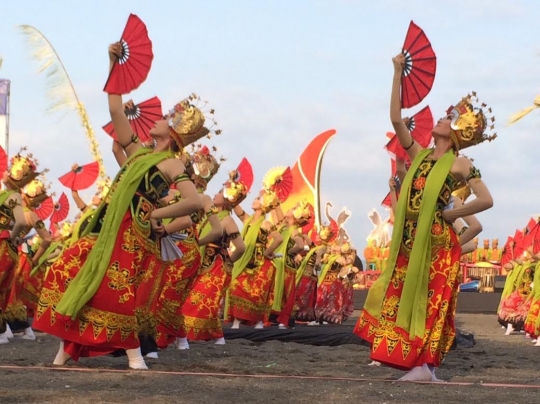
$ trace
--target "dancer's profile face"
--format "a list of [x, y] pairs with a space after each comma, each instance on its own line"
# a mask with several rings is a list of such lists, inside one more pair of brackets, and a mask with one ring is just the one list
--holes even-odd
[[445, 117], [440, 119], [439, 120], [435, 126], [432, 131], [433, 136], [446, 137], [450, 137], [450, 133], [451, 125], [450, 127], [452, 117], [453, 116], [449, 115]]
[[167, 117], [163, 117], [165, 118], [157, 121], [156, 121], [153, 128], [152, 127], [149, 134], [153, 137], [164, 137], [169, 136], [169, 132], [170, 128], [168, 123], [168, 119], [165, 119]]
[[224, 201], [223, 190], [222, 188], [219, 192], [214, 195], [213, 202], [215, 206], [223, 206]]
[[255, 210], [262, 210], [262, 207], [259, 196], [253, 201], [252, 205], [252, 209]]

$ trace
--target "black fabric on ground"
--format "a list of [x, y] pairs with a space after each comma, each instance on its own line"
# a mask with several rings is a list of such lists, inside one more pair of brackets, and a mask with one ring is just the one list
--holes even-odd
[[302, 344], [320, 346], [334, 346], [350, 344], [369, 346], [367, 342], [356, 336], [353, 332], [354, 325], [333, 325], [313, 326], [301, 325], [297, 324], [294, 329], [280, 329], [274, 326], [261, 329], [255, 329], [252, 327], [242, 327], [239, 329], [230, 329], [230, 325], [224, 325], [224, 337], [226, 340], [239, 339], [245, 339], [254, 342], [264, 342], [272, 340], [277, 340], [283, 342], [294, 342]]

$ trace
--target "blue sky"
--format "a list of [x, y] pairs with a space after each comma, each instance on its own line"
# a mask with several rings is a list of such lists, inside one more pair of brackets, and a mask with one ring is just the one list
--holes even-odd
[[353, 212], [346, 226], [356, 247], [363, 248], [372, 226], [366, 214], [375, 206], [384, 217], [387, 213], [378, 205], [386, 194], [390, 160], [383, 149], [390, 126], [388, 104], [393, 69], [391, 58], [400, 51], [411, 18], [428, 34], [438, 58], [437, 74], [432, 92], [420, 105], [403, 114], [410, 115], [429, 104], [436, 118], [442, 116], [447, 107], [472, 90], [495, 111], [498, 139], [465, 151], [475, 162], [494, 197], [495, 208], [478, 216], [484, 228], [481, 238], [500, 238], [502, 243], [518, 227], [524, 227], [530, 216], [540, 212], [538, 166], [540, 114], [535, 111], [514, 126], [506, 126], [507, 117], [529, 105], [540, 90], [540, 45], [537, 41], [540, 2], [488, 0], [441, 2], [422, 0], [368, 2], [359, 0], [231, 1], [117, 1], [95, 0], [91, 2], [55, 0], [50, 2], [21, 0], [2, 5], [0, 56], [4, 59], [0, 77], [12, 80], [10, 149], [13, 153], [26, 144], [50, 171], [48, 175], [58, 196], [64, 189], [56, 178], [68, 171], [73, 163], [85, 164], [91, 161], [90, 149], [75, 111], [47, 113], [46, 78], [40, 75], [16, 25], [29, 24], [44, 32], [60, 55], [87, 110], [96, 133], [109, 175], [117, 173], [109, 139], [100, 127], [109, 121], [104, 85], [108, 69], [107, 46], [119, 38], [130, 12], [138, 15], [145, 22], [154, 45], [155, 59], [147, 81], [128, 97], [139, 102], [156, 95], [161, 98], [165, 110], [193, 91], [210, 101], [223, 134], [211, 141], [227, 159], [210, 188], [213, 193], [244, 155], [254, 164], [256, 187], [260, 186], [264, 173], [273, 166], [292, 165], [309, 141], [317, 134], [333, 127], [338, 133], [327, 149], [322, 170], [322, 202], [332, 201], [335, 216], [344, 205]]

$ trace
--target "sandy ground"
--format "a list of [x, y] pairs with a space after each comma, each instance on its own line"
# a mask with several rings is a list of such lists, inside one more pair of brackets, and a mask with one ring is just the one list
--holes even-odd
[[[356, 345], [347, 345], [336, 347], [319, 347], [273, 341], [257, 344], [243, 340], [232, 340], [225, 346], [216, 346], [211, 343], [192, 343], [189, 351], [167, 350], [161, 352], [158, 360], [147, 360], [150, 371], [128, 371], [126, 358], [84, 358], [77, 364], [70, 365], [68, 370], [59, 370], [50, 366], [58, 347], [57, 339], [39, 332], [37, 341], [27, 341], [16, 337], [10, 344], [0, 346], [0, 403], [206, 403], [349, 403], [355, 401], [365, 403], [518, 403], [539, 403], [540, 397], [540, 350], [521, 334], [505, 336], [494, 315], [480, 315], [462, 314], [456, 319], [462, 332], [475, 334], [477, 345], [473, 348], [460, 348], [450, 353], [438, 373], [438, 377], [450, 382], [445, 384], [419, 384], [388, 381], [398, 377], [403, 373], [387, 368], [374, 368], [366, 365], [370, 362], [368, 348]], [[523, 388], [486, 386], [491, 383], [528, 385]], [[206, 375], [199, 373], [226, 373], [239, 376]], [[292, 378], [286, 376], [310, 376], [315, 378]], [[356, 380], [341, 380], [337, 378], [351, 378]]]

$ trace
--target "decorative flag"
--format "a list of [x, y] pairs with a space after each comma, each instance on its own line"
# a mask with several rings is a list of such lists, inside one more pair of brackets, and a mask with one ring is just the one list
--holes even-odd
[[300, 156], [291, 170], [293, 181], [292, 189], [286, 201], [282, 203], [281, 207], [284, 212], [293, 207], [300, 201], [305, 201], [311, 204], [314, 208], [315, 216], [315, 220], [313, 224], [319, 228], [321, 224], [320, 178], [322, 163], [325, 151], [331, 139], [336, 135], [336, 131], [331, 129], [316, 136], [309, 144]]

